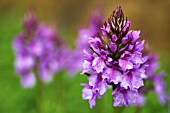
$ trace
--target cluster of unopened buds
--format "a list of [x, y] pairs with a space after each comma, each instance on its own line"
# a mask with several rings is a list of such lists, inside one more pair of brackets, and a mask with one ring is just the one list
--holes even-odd
[[142, 50], [144, 49], [144, 41], [137, 41], [140, 37], [140, 31], [133, 30], [129, 30], [131, 22], [124, 17], [124, 13], [119, 5], [113, 12], [110, 18], [104, 24], [96, 34], [99, 34], [96, 36], [89, 36], [88, 41], [89, 47], [91, 51], [84, 49], [84, 57], [83, 70], [82, 74], [88, 75], [88, 84], [82, 84], [84, 87], [82, 93], [82, 97], [89, 100], [90, 105], [91, 109], [95, 105], [95, 101], [96, 97], [101, 98], [103, 94], [107, 91], [109, 87], [112, 87], [113, 106], [143, 105], [145, 101], [144, 95], [146, 87], [144, 85], [144, 81], [147, 81], [149, 78], [155, 85], [155, 90], [158, 95], [160, 102], [163, 103], [165, 102], [164, 88], [165, 88], [164, 82], [160, 79], [163, 77], [163, 73], [155, 74], [157, 59], [153, 59], [151, 54], [144, 54]]

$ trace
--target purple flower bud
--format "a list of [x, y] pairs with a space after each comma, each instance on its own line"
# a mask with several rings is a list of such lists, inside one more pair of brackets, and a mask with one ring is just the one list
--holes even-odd
[[111, 43], [109, 46], [109, 47], [113, 53], [114, 52], [117, 50], [117, 45], [115, 43]]
[[116, 42], [118, 38], [117, 37], [116, 35], [112, 35], [112, 41]]
[[128, 42], [128, 37], [124, 37], [122, 40], [122, 43], [125, 44]]
[[110, 31], [110, 25], [108, 24], [104, 24], [102, 28], [101, 28], [103, 35], [107, 35]]
[[130, 21], [127, 21], [123, 29], [123, 32], [125, 32], [129, 30], [131, 23]]

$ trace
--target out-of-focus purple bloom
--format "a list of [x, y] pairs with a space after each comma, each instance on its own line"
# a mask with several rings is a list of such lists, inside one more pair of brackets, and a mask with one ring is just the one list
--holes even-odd
[[149, 65], [146, 69], [146, 74], [147, 76], [146, 81], [150, 81], [152, 82], [154, 86], [154, 90], [156, 93], [161, 104], [165, 104], [166, 100], [165, 89], [166, 85], [164, 81], [163, 82], [163, 78], [165, 74], [164, 72], [159, 72], [161, 73], [156, 74], [156, 70], [159, 68], [159, 64], [157, 60], [158, 58], [158, 56], [157, 55], [152, 53], [147, 50], [145, 50], [146, 54], [148, 54], [148, 63]]
[[[124, 18], [124, 15], [120, 6], [118, 6], [114, 11], [110, 18], [109, 17], [108, 22], [109, 23], [105, 22], [102, 28], [95, 33], [100, 33], [97, 35], [88, 37], [88, 42], [90, 47], [84, 51], [84, 59], [83, 70], [82, 74], [86, 74], [88, 77], [89, 83], [85, 85], [82, 94], [84, 99], [88, 99], [91, 107], [95, 106], [95, 101], [94, 103], [96, 97], [100, 98], [107, 90], [109, 85], [112, 86], [113, 92], [112, 91], [113, 101], [113, 106], [119, 106], [126, 105], [124, 106], [133, 105], [140, 105], [144, 103], [144, 99], [142, 95], [138, 91], [144, 84], [144, 77], [146, 70], [147, 65], [148, 67], [147, 61], [148, 57], [146, 56], [144, 57], [142, 52], [143, 48], [144, 41], [138, 42], [140, 31], [133, 30], [129, 31], [130, 25], [130, 21]], [[93, 51], [89, 51], [90, 48]]]
[[102, 13], [101, 9], [97, 9], [99, 10], [95, 10], [92, 14], [91, 18], [90, 19], [90, 24], [88, 28], [80, 28], [79, 33], [79, 35], [77, 41], [77, 49], [81, 50], [88, 49], [89, 47], [89, 45], [87, 44], [89, 40], [89, 37], [94, 37], [98, 35], [99, 34], [97, 34], [104, 21], [103, 13]]
[[25, 30], [30, 33], [35, 32], [36, 29], [37, 31], [38, 23], [39, 25], [37, 18], [34, 14], [33, 10], [30, 10], [28, 13], [27, 12], [23, 21], [23, 25]]
[[[68, 57], [67, 60], [67, 67], [66, 67], [70, 75], [74, 75], [74, 74], [82, 69], [83, 61], [83, 52], [82, 52], [85, 48], [89, 53], [90, 49], [88, 43], [88, 38], [91, 37], [97, 36], [97, 33], [100, 28], [102, 25], [104, 20], [103, 17], [102, 12], [100, 9], [96, 10], [92, 13], [92, 15], [90, 19], [90, 24], [88, 28], [80, 28], [77, 41], [77, 46], [75, 50], [71, 50], [71, 49], [67, 51], [70, 53], [67, 57]], [[84, 65], [85, 65], [88, 63], [86, 62]]]
[[13, 47], [15, 51], [16, 58], [15, 63], [16, 72], [20, 75], [21, 75], [21, 82], [25, 88], [33, 87], [35, 84], [35, 80], [36, 82], [35, 75], [37, 78], [39, 74], [40, 79], [45, 82], [48, 82], [52, 80], [54, 74], [58, 71], [63, 68], [61, 64], [60, 56], [61, 57], [65, 57], [60, 53], [62, 46], [61, 41], [58, 36], [53, 29], [46, 26], [38, 21], [36, 17], [33, 13], [34, 12], [28, 12], [23, 21], [24, 31], [15, 38], [13, 43]]
[[35, 63], [34, 60], [33, 56], [32, 56], [26, 52], [27, 53], [24, 52], [22, 53], [18, 53], [16, 56], [15, 64], [16, 70], [18, 73], [24, 73], [26, 71], [31, 70]]
[[168, 103], [169, 113], [170, 111], [170, 91], [167, 96]]
[[170, 91], [167, 96], [168, 101], [170, 101]]
[[150, 78], [154, 75], [155, 71], [159, 68], [159, 64], [157, 60], [158, 60], [158, 55], [148, 52], [147, 53], [149, 57], [148, 61], [149, 65], [146, 69], [148, 77], [150, 77]]
[[36, 79], [34, 74], [32, 73], [28, 73], [30, 72], [23, 74], [22, 78], [21, 79], [21, 83], [25, 89], [26, 88], [33, 87], [35, 84], [35, 79]]
[[157, 74], [154, 78], [153, 83], [154, 81], [154, 87], [155, 91], [157, 94], [159, 100], [161, 104], [164, 104], [166, 100], [165, 91], [165, 84], [163, 80], [162, 79], [164, 75], [163, 71], [162, 73]]

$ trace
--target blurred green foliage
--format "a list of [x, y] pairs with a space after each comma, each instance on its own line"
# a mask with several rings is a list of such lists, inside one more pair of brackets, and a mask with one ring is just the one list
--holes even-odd
[[[0, 113], [59, 113], [110, 113], [113, 111], [112, 102], [111, 89], [104, 95], [102, 99], [97, 99], [97, 105], [92, 109], [90, 109], [89, 105], [87, 100], [82, 100], [81, 94], [82, 86], [79, 85], [83, 82], [87, 82], [86, 77], [82, 75], [82, 76], [78, 74], [74, 77], [69, 77], [64, 71], [57, 74], [56, 75], [52, 83], [45, 85], [36, 84], [36, 86], [32, 89], [23, 89], [20, 83], [19, 77], [15, 73], [13, 65], [14, 63], [14, 55], [12, 47], [12, 41], [14, 37], [18, 33], [22, 30], [21, 20], [25, 11], [18, 8], [16, 9], [5, 12], [1, 12], [0, 23], [0, 82]], [[146, 104], [142, 107], [137, 109], [142, 113], [168, 113], [168, 105], [162, 106], [159, 103], [155, 93], [152, 92], [147, 95], [146, 100]], [[170, 89], [170, 85], [168, 82], [170, 79], [169, 72], [170, 74], [169, 65], [170, 61], [168, 57], [162, 54], [159, 60], [161, 64], [161, 69], [164, 69], [166, 72], [167, 89]], [[136, 111], [136, 107], [126, 107], [122, 113], [132, 113]], [[69, 35], [66, 33], [71, 33], [74, 31], [67, 31], [66, 27], [63, 28], [59, 29], [65, 37]], [[70, 40], [74, 41], [72, 37]], [[72, 36], [75, 36], [74, 32]]]

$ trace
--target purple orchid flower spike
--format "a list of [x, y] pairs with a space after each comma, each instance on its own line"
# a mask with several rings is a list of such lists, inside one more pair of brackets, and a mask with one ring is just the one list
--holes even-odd
[[44, 82], [50, 82], [52, 79], [54, 74], [63, 68], [60, 60], [63, 54], [60, 54], [61, 49], [63, 45], [63, 43], [60, 38], [52, 28], [46, 26], [38, 21], [37, 17], [34, 15], [33, 11], [29, 11], [31, 12], [28, 12], [23, 21], [24, 31], [20, 34], [14, 39], [13, 46], [15, 53], [16, 58], [15, 61], [15, 67], [16, 71], [21, 77], [21, 81], [22, 85], [26, 88], [32, 87], [34, 86], [36, 81], [36, 77], [38, 77]]
[[119, 5], [113, 12], [112, 16], [108, 20], [108, 22], [105, 22], [101, 28], [95, 33], [99, 35], [92, 36], [88, 38], [89, 48], [85, 48], [84, 53], [84, 59], [83, 70], [82, 74], [87, 75], [89, 83], [85, 85], [82, 94], [84, 99], [88, 99], [91, 107], [95, 106], [95, 101], [96, 97], [101, 98], [103, 94], [108, 90], [108, 86], [112, 86], [113, 106], [119, 106], [126, 105], [124, 106], [134, 105], [138, 105], [144, 103], [144, 99], [140, 93], [139, 95], [139, 89], [144, 86], [144, 77], [146, 70], [147, 65], [148, 67], [147, 60], [148, 60], [147, 56], [143, 56], [143, 53], [142, 53], [144, 41], [138, 42], [140, 31], [130, 30], [129, 32], [130, 25], [131, 25], [130, 21], [125, 18], [122, 10]]

